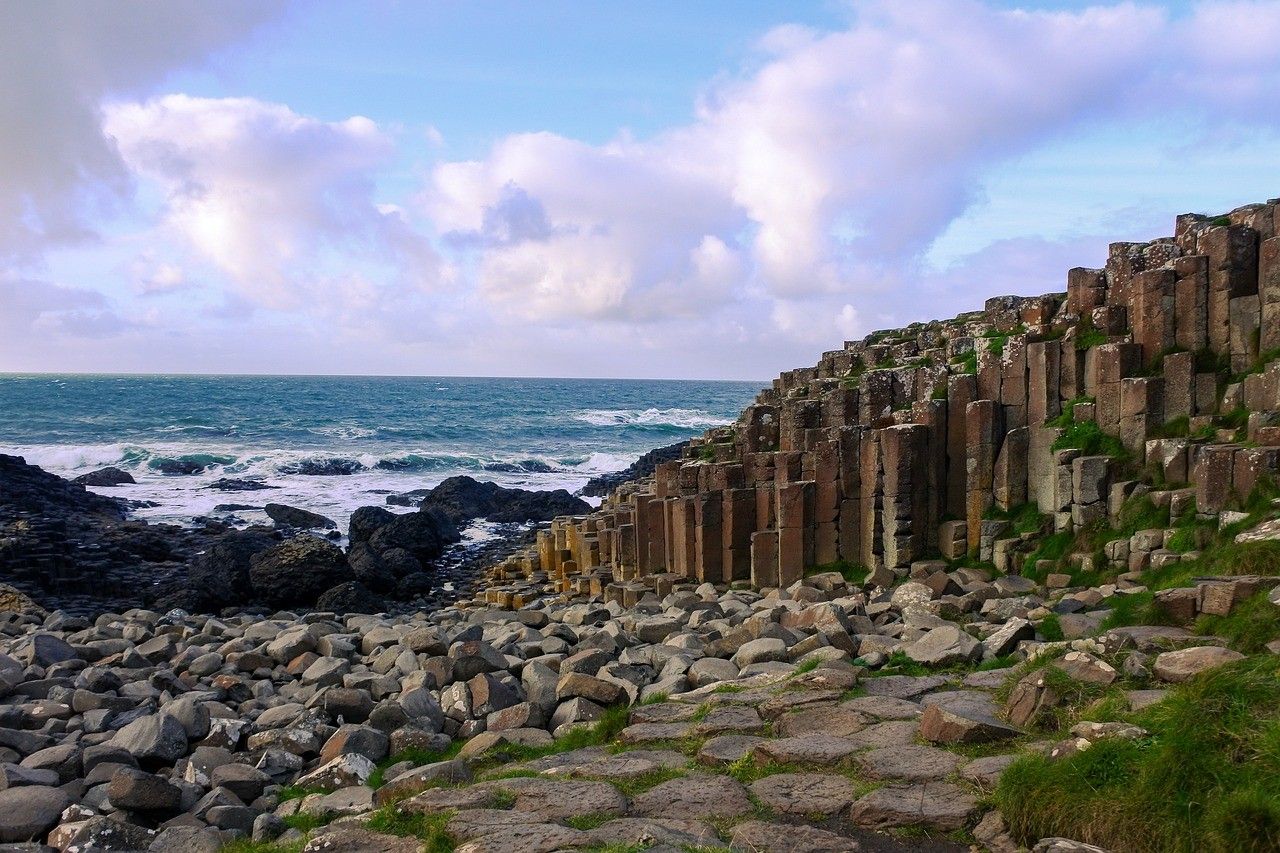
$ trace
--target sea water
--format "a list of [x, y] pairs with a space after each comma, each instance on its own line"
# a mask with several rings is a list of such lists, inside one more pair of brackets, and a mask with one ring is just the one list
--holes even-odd
[[[591, 476], [624, 468], [647, 450], [697, 435], [711, 427], [732, 422], [764, 384], [745, 382], [489, 378], [40, 375], [0, 374], [0, 453], [19, 455], [51, 472], [70, 478], [111, 464], [132, 473], [138, 484], [93, 490], [142, 502], [135, 516], [184, 524], [194, 516], [233, 515], [248, 522], [265, 520], [260, 508], [267, 502], [285, 503], [328, 515], [345, 528], [348, 514], [361, 505], [384, 504], [386, 496], [429, 487], [457, 473], [528, 489], [580, 489]], [[259, 491], [220, 491], [209, 486], [222, 478], [252, 479], [277, 488]], [[175, 465], [201, 469], [195, 474], [162, 474]], [[349, 472], [318, 475], [303, 473], [319, 467]], [[231, 503], [252, 508], [214, 511]]]

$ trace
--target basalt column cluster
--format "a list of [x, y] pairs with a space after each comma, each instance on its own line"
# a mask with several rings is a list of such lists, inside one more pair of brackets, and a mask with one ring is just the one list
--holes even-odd
[[[525, 582], [492, 589], [490, 595], [510, 606], [541, 585], [626, 596], [688, 580], [786, 588], [812, 567], [844, 561], [865, 566], [880, 585], [925, 559], [976, 557], [1010, 573], [1020, 570], [1032, 536], [1009, 525], [1008, 513], [1031, 503], [1049, 520], [1040, 532], [1067, 531], [1106, 519], [1137, 485], [1157, 483], [1175, 512], [1219, 513], [1280, 467], [1280, 262], [1280, 202], [1274, 200], [1215, 217], [1180, 215], [1173, 236], [1144, 243], [1113, 243], [1104, 269], [1070, 269], [1065, 294], [988, 299], [982, 311], [874, 334], [824, 354], [816, 366], [784, 372], [731, 426], [710, 430], [678, 460], [661, 463], [652, 478], [619, 488], [590, 516], [558, 518], [532, 549], [494, 569], [500, 578]], [[1103, 441], [1079, 441], [1093, 431]]]

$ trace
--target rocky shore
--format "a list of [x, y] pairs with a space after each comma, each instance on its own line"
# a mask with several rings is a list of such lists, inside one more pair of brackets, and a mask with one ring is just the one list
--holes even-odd
[[[32, 843], [24, 849], [393, 853], [415, 851], [965, 851], [1063, 853], [1280, 850], [1280, 396], [1280, 206], [1274, 201], [1216, 217], [1180, 216], [1174, 238], [1113, 246], [1105, 270], [1071, 270], [1066, 294], [991, 299], [983, 311], [849, 341], [812, 368], [786, 372], [730, 427], [712, 430], [645, 476], [617, 485], [594, 512], [552, 499], [556, 518], [523, 549], [496, 559], [478, 586], [446, 607], [413, 609], [405, 595], [466, 518], [502, 519], [529, 500], [467, 483], [403, 499], [418, 508], [400, 517], [374, 506], [353, 515], [347, 552], [325, 538], [263, 530], [225, 532], [190, 563], [183, 589], [199, 607], [110, 608], [90, 618], [42, 608], [15, 589], [0, 597], [0, 843]], [[77, 493], [89, 531], [122, 524], [118, 508]]]

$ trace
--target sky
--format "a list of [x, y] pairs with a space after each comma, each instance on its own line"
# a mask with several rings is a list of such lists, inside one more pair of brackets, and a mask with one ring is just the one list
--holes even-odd
[[988, 296], [1063, 291], [1068, 267], [1102, 265], [1108, 242], [1167, 236], [1178, 212], [1214, 213], [1280, 195], [1280, 0], [1159, 3], [980, 2], [976, 0], [727, 2], [289, 2], [285, 0], [0, 0], [0, 371], [554, 376], [766, 379], [875, 330], [977, 309]]

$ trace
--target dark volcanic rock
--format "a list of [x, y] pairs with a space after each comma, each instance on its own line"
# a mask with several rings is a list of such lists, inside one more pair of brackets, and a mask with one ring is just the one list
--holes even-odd
[[233, 478], [222, 478], [210, 484], [206, 488], [224, 491], [253, 491], [275, 489], [279, 487], [256, 480]]
[[358, 460], [335, 458], [333, 459], [306, 459], [280, 467], [280, 472], [285, 474], [313, 476], [328, 476], [351, 475], [365, 468]]
[[323, 592], [350, 579], [351, 571], [341, 550], [327, 541], [309, 536], [299, 536], [252, 556], [249, 576], [253, 592], [262, 603], [272, 607], [311, 606]]
[[336, 522], [320, 514], [278, 503], [269, 503], [264, 507], [266, 513], [278, 526], [302, 530], [311, 529], [333, 529], [337, 527]]
[[150, 468], [166, 475], [175, 475], [188, 476], [202, 473], [208, 466], [204, 463], [178, 458], [159, 458], [151, 460], [148, 464]]
[[658, 464], [680, 458], [689, 441], [685, 440], [668, 446], [657, 448], [646, 453], [630, 466], [621, 471], [604, 474], [593, 478], [578, 492], [582, 495], [597, 497], [603, 497], [622, 484], [635, 481], [653, 474]]
[[466, 476], [456, 476], [445, 480], [421, 502], [421, 510], [437, 509], [457, 526], [477, 517], [496, 522], [548, 521], [557, 516], [589, 513], [591, 508], [587, 503], [569, 494], [566, 490], [538, 491], [505, 488], [489, 482], [481, 482]]
[[108, 466], [93, 472], [78, 476], [72, 481], [86, 486], [109, 487], [125, 484], [135, 484], [135, 479], [128, 472], [113, 466]]
[[381, 507], [375, 506], [367, 506], [356, 509], [350, 516], [348, 537], [350, 542], [354, 544], [367, 541], [377, 529], [391, 522], [396, 518], [395, 514]]
[[371, 591], [359, 582], [349, 581], [327, 590], [318, 598], [316, 605], [318, 609], [342, 614], [347, 613], [376, 613], [385, 611], [387, 607], [386, 600]]
[[380, 553], [393, 549], [402, 549], [408, 552], [421, 563], [427, 563], [440, 556], [446, 546], [460, 540], [460, 535], [449, 519], [439, 512], [423, 508], [416, 512], [393, 516], [391, 521], [379, 527], [373, 532], [368, 541], [373, 550]]
[[4, 487], [0, 495], [0, 520], [8, 520], [19, 514], [41, 515], [62, 518], [75, 514], [91, 514], [116, 519], [123, 518], [124, 513], [116, 499], [88, 492], [83, 485], [73, 483], [27, 463], [20, 457], [0, 454], [0, 482]]
[[482, 466], [484, 471], [511, 473], [550, 473], [554, 470], [552, 466], [539, 460], [524, 460], [516, 463], [500, 462], [488, 463]]
[[189, 571], [189, 583], [193, 590], [201, 593], [212, 609], [246, 603], [251, 595], [250, 576], [251, 560], [253, 556], [277, 545], [280, 540], [262, 530], [250, 530], [229, 532], [221, 537], [205, 552], [197, 556], [191, 563]]

